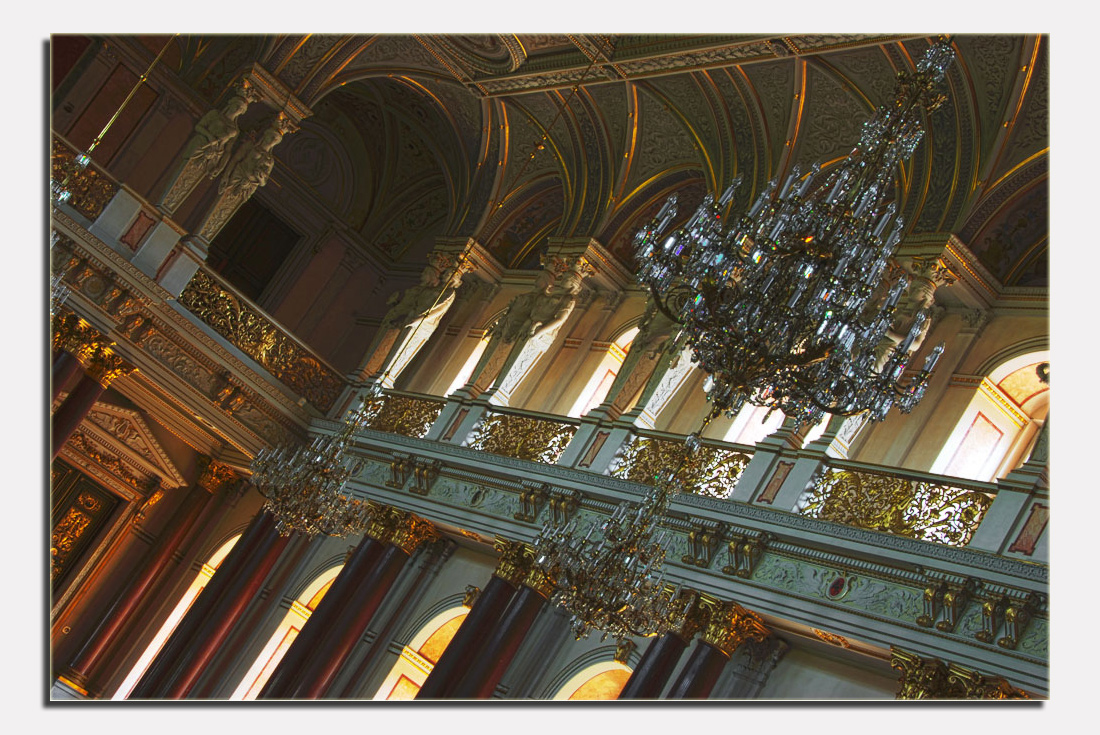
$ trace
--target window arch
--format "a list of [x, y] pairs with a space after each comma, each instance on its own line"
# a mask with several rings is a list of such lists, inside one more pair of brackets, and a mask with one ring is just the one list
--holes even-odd
[[331, 586], [344, 564], [340, 564], [329, 568], [317, 576], [294, 602], [237, 687], [230, 696], [229, 700], [254, 700], [258, 695], [309, 618]]
[[632, 668], [616, 661], [606, 661], [593, 664], [585, 668], [569, 679], [552, 698], [555, 700], [616, 700], [632, 673]]
[[373, 700], [410, 700], [414, 698], [469, 612], [469, 607], [457, 606], [448, 609], [435, 616], [403, 647], [399, 657], [374, 696]]
[[1026, 461], [1049, 412], [1049, 386], [1040, 380], [1038, 370], [1041, 365], [1049, 363], [1049, 351], [1041, 350], [1012, 358], [999, 365], [982, 378], [973, 396], [931, 467], [931, 472], [987, 482], [1002, 477]]
[[125, 700], [145, 672], [191, 606], [242, 534], [236, 534], [216, 549], [203, 565], [170, 614], [124, 680], [113, 696], [112, 700]]

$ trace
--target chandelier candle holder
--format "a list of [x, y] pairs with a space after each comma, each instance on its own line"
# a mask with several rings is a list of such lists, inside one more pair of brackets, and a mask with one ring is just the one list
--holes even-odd
[[309, 537], [321, 534], [340, 537], [356, 533], [367, 527], [373, 512], [368, 502], [350, 497], [343, 492], [346, 482], [362, 470], [363, 461], [345, 456], [355, 435], [370, 423], [381, 407], [381, 402], [364, 400], [360, 407], [349, 412], [340, 431], [332, 436], [316, 436], [308, 446], [260, 449], [253, 461], [251, 481], [267, 500], [264, 507], [276, 517], [276, 527], [281, 536], [297, 531]]
[[893, 405], [908, 413], [920, 400], [944, 345], [935, 346], [917, 375], [905, 377], [913, 343], [924, 331], [931, 312], [921, 310], [903, 335], [893, 331], [898, 301], [909, 284], [904, 275], [889, 283], [891, 260], [905, 228], [893, 202], [886, 202], [898, 164], [910, 157], [923, 136], [922, 118], [947, 98], [936, 91], [955, 55], [948, 41], [940, 39], [929, 48], [912, 73], [899, 74], [893, 102], [882, 106], [864, 126], [859, 142], [843, 162], [827, 173], [816, 163], [804, 177], [796, 165], [781, 186], [771, 180], [746, 212], [724, 224], [723, 215], [741, 179], [737, 177], [716, 201], [709, 193], [683, 227], [664, 235], [676, 215], [676, 195], [671, 196], [635, 239], [640, 281], [649, 287], [664, 314], [682, 325], [676, 348], [691, 347], [695, 361], [708, 375], [705, 387], [713, 407], [707, 421], [721, 414], [734, 415], [747, 403], [777, 409], [801, 425], [816, 423], [824, 414], [853, 415], [867, 411], [871, 420], [882, 420]]
[[663, 567], [669, 533], [660, 527], [671, 500], [683, 487], [675, 471], [664, 470], [640, 504], [624, 502], [604, 522], [593, 521], [582, 538], [577, 535], [576, 519], [560, 527], [546, 523], [534, 543], [536, 564], [555, 585], [549, 600], [571, 612], [571, 629], [577, 639], [586, 638], [594, 629], [603, 631], [602, 641], [610, 634], [621, 643], [633, 636], [645, 637], [662, 634], [675, 625], [684, 605], [684, 590], [665, 583]]

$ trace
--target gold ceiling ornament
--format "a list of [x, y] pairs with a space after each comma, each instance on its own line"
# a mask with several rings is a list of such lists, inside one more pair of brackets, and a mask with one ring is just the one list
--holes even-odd
[[732, 656], [741, 644], [749, 641], [762, 642], [771, 634], [760, 616], [750, 611], [733, 601], [722, 601], [710, 607], [708, 621], [703, 634], [703, 640], [720, 650], [728, 656]]

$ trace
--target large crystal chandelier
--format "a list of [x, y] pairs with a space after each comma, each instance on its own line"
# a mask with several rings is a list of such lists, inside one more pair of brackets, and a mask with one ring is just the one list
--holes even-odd
[[680, 486], [673, 472], [649, 491], [640, 505], [624, 502], [602, 523], [593, 522], [583, 537], [576, 535], [576, 519], [563, 526], [545, 524], [534, 544], [536, 551], [535, 562], [555, 584], [549, 600], [572, 613], [571, 628], [577, 639], [585, 638], [594, 628], [621, 641], [631, 637], [659, 635], [675, 624], [682, 591], [665, 584], [662, 567], [668, 532], [658, 527]]
[[928, 310], [919, 312], [904, 335], [893, 331], [897, 303], [908, 285], [904, 275], [889, 284], [889, 264], [903, 232], [903, 222], [887, 199], [897, 165], [910, 156], [923, 136], [922, 118], [946, 99], [935, 90], [955, 56], [947, 40], [932, 44], [913, 72], [899, 74], [894, 102], [881, 107], [864, 127], [858, 144], [841, 164], [824, 174], [816, 164], [804, 177], [796, 166], [780, 188], [770, 182], [745, 214], [724, 224], [722, 215], [739, 183], [736, 179], [717, 201], [709, 194], [682, 228], [663, 236], [677, 212], [674, 194], [635, 238], [640, 280], [651, 288], [660, 308], [683, 326], [678, 339], [692, 348], [694, 359], [706, 373], [712, 418], [723, 412], [732, 416], [748, 403], [779, 410], [801, 424], [815, 423], [826, 413], [850, 416], [867, 410], [870, 420], [881, 420], [893, 405], [908, 413], [922, 397], [930, 374], [944, 346], [934, 348], [918, 374], [905, 377], [913, 342], [927, 329]]
[[[639, 279], [651, 288], [660, 309], [683, 326], [673, 349], [690, 346], [700, 367], [708, 373], [707, 389], [713, 408], [706, 422], [723, 412], [733, 415], [747, 403], [770, 407], [803, 424], [817, 421], [826, 413], [850, 415], [866, 411], [873, 420], [881, 420], [893, 404], [907, 412], [919, 401], [943, 345], [934, 348], [918, 375], [904, 379], [909, 353], [930, 315], [920, 311], [903, 335], [893, 330], [896, 307], [908, 284], [903, 274], [889, 284], [887, 271], [904, 227], [886, 199], [897, 164], [911, 155], [923, 134], [921, 118], [945, 100], [935, 89], [955, 55], [946, 41], [938, 41], [919, 62], [915, 73], [899, 75], [895, 101], [880, 108], [865, 126], [858, 145], [838, 167], [823, 176], [817, 164], [804, 178], [796, 167], [781, 186], [771, 181], [747, 213], [726, 228], [721, 219], [739, 182], [735, 180], [716, 202], [710, 194], [683, 227], [663, 237], [677, 213], [673, 195], [635, 239], [640, 268]], [[640, 505], [623, 503], [605, 522], [591, 525], [580, 538], [575, 523], [544, 527], [535, 542], [537, 564], [556, 583], [550, 599], [571, 612], [573, 632], [579, 639], [598, 629], [619, 639], [660, 634], [674, 626], [690, 604], [690, 592], [666, 585], [662, 568], [667, 532], [660, 529], [672, 498], [682, 490], [687, 457], [702, 448], [698, 432], [688, 437], [685, 458], [676, 469], [662, 471]]]
[[364, 400], [360, 408], [349, 411], [340, 431], [330, 436], [316, 436], [308, 446], [271, 448], [265, 447], [258, 452], [251, 465], [251, 482], [267, 500], [264, 507], [275, 515], [278, 532], [284, 535], [297, 531], [311, 537], [320, 534], [341, 537], [361, 531], [369, 521], [370, 511], [367, 503], [344, 494], [343, 490], [349, 479], [362, 471], [363, 461], [346, 455], [355, 435], [371, 421], [381, 406], [380, 402]]

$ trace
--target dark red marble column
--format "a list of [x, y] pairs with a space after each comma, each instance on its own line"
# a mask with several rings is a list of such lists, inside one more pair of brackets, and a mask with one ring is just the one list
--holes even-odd
[[185, 542], [212, 496], [207, 488], [197, 484], [189, 490], [180, 507], [175, 510], [168, 525], [162, 532], [160, 537], [133, 571], [129, 580], [100, 617], [98, 622], [70, 663], [66, 676], [91, 691], [97, 688], [93, 680], [97, 668], [105, 659], [118, 635], [145, 600], [148, 593], [158, 581], [176, 549]]
[[132, 372], [135, 368], [104, 347], [98, 345], [83, 364], [85, 374], [53, 415], [51, 422], [52, 446], [51, 461], [56, 458], [64, 444], [71, 436], [112, 381], [117, 378]]
[[63, 388], [75, 375], [81, 371], [81, 366], [76, 357], [66, 350], [57, 350], [52, 362], [51, 371], [51, 403], [55, 400]]
[[133, 699], [144, 699], [157, 697], [171, 673], [178, 659], [185, 654], [191, 640], [224, 593], [230, 589], [243, 562], [256, 550], [255, 546], [258, 538], [274, 532], [274, 520], [270, 512], [264, 510], [257, 514], [222, 562], [209, 582], [200, 593], [152, 662], [146, 672], [137, 683], [128, 698]]
[[617, 699], [648, 699], [659, 698], [663, 688], [671, 676], [674, 669], [688, 642], [676, 632], [670, 632], [652, 640]]
[[225, 641], [247, 607], [259, 593], [265, 580], [293, 536], [281, 536], [273, 529], [256, 542], [257, 550], [243, 565], [233, 586], [214, 607], [209, 618], [198, 631], [188, 647], [188, 654], [177, 668], [177, 673], [171, 678], [164, 694], [164, 698], [179, 699], [187, 696], [220, 647]]
[[512, 598], [497, 624], [492, 628], [484, 644], [476, 650], [466, 672], [450, 692], [449, 697], [459, 699], [486, 699], [490, 697], [514, 658], [535, 620], [544, 607], [553, 589], [552, 584], [537, 568], [532, 568]]
[[667, 695], [667, 699], [706, 699], [709, 695], [730, 658], [726, 653], [719, 648], [703, 640], [700, 640]]
[[722, 602], [711, 600], [704, 604], [706, 617], [706, 631], [670, 690], [667, 699], [704, 699], [708, 697], [734, 651], [745, 641], [762, 641], [770, 634], [760, 617], [731, 601]]
[[448, 697], [462, 675], [466, 673], [469, 661], [501, 618], [506, 607], [516, 592], [516, 586], [494, 574], [477, 599], [417, 694], [415, 699], [440, 699]]
[[335, 620], [346, 606], [349, 598], [362, 583], [383, 551], [384, 544], [369, 536], [364, 536], [344, 565], [327, 592], [309, 618], [258, 695], [257, 699], [273, 699], [284, 698], [306, 659], [315, 651], [320, 640], [333, 626]]
[[297, 682], [288, 694], [288, 698], [299, 699], [317, 699], [325, 695], [365, 631], [371, 619], [383, 601], [410, 555], [405, 549], [394, 545], [387, 545], [378, 558], [371, 572], [351, 597], [325, 637], [319, 644], [315, 653], [306, 663]]

